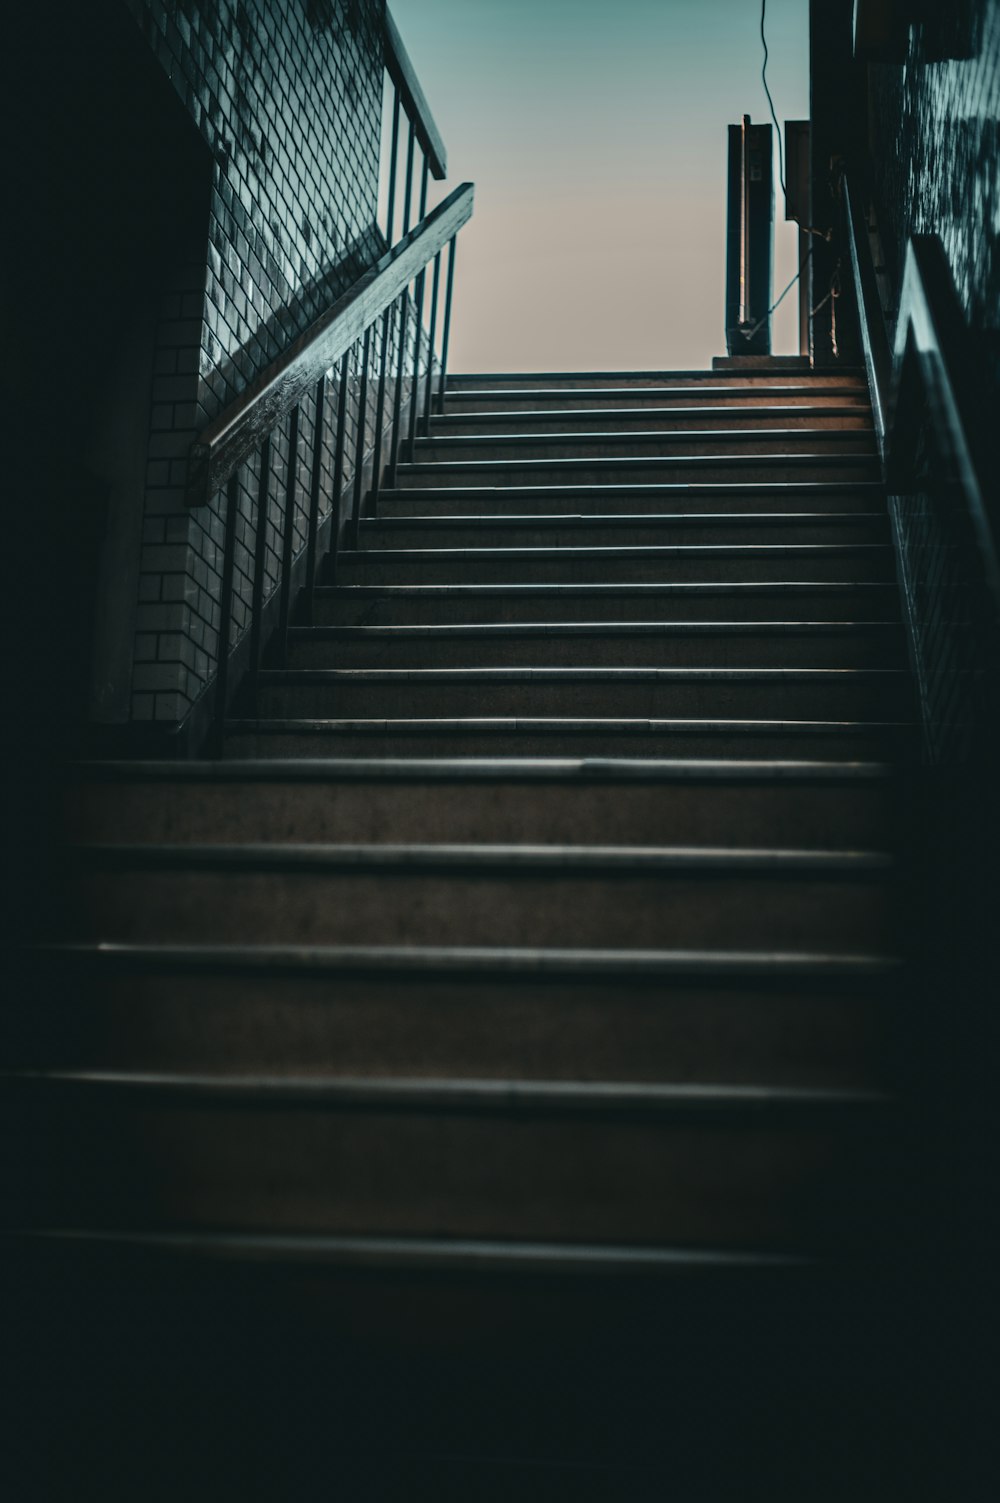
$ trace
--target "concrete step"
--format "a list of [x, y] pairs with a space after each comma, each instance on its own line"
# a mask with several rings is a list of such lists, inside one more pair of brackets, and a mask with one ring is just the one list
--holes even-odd
[[657, 622], [639, 623], [319, 627], [293, 629], [289, 635], [289, 668], [520, 667], [630, 667], [653, 666], [704, 667], [901, 667], [906, 652], [901, 625], [884, 622]]
[[226, 729], [226, 756], [234, 759], [307, 758], [519, 758], [532, 757], [765, 759], [769, 758], [912, 761], [917, 755], [916, 726], [911, 720], [855, 720], [649, 719], [504, 717], [406, 719], [252, 719], [228, 721]]
[[442, 418], [446, 421], [450, 417], [477, 413], [524, 412], [597, 412], [682, 410], [695, 411], [705, 408], [732, 413], [764, 408], [799, 409], [834, 408], [847, 411], [871, 412], [868, 386], [851, 382], [837, 385], [815, 379], [808, 384], [789, 384], [787, 377], [784, 383], [765, 382], [752, 386], [705, 382], [666, 386], [653, 384], [642, 386], [562, 386], [449, 389]]
[[794, 513], [861, 512], [885, 515], [884, 489], [878, 482], [862, 481], [844, 485], [825, 482], [743, 484], [735, 481], [730, 483], [563, 486], [469, 486], [425, 487], [416, 491], [382, 488], [378, 498], [378, 515], [385, 518], [422, 515], [527, 515], [645, 513]]
[[[594, 1086], [553, 1082], [469, 1082], [197, 1076], [52, 1074], [10, 1082], [8, 1108], [26, 1128], [39, 1189], [11, 1206], [17, 1225], [100, 1229], [253, 1231], [526, 1238], [766, 1248], [872, 1248], [879, 1173], [888, 1171], [896, 1128], [891, 1104], [877, 1094], [721, 1087]], [[122, 1151], [137, 1142], [156, 1143], [156, 1154]], [[74, 1132], [53, 1131], [53, 1122], [72, 1120]]]
[[713, 621], [728, 617], [743, 621], [808, 620], [812, 621], [875, 620], [899, 622], [899, 594], [894, 584], [819, 582], [796, 584], [778, 582], [770, 584], [715, 584], [469, 585], [323, 586], [315, 591], [314, 618], [317, 625], [429, 625], [470, 623], [611, 622], [662, 620]]
[[866, 401], [841, 401], [837, 402], [759, 402], [751, 407], [704, 400], [696, 404], [644, 405], [595, 406], [556, 410], [550, 407], [512, 409], [510, 403], [488, 409], [449, 411], [432, 419], [431, 438], [447, 435], [588, 432], [683, 431], [689, 428], [752, 429], [845, 429], [867, 432], [872, 428], [871, 408]]
[[867, 394], [866, 376], [861, 368], [847, 368], [836, 371], [810, 372], [786, 367], [767, 370], [709, 370], [625, 372], [469, 373], [448, 376], [448, 401], [463, 393], [496, 390], [529, 391], [599, 389], [631, 391], [651, 387], [670, 389], [689, 387], [701, 391], [719, 390], [733, 392], [752, 390], [759, 388], [790, 387], [811, 391], [830, 388], [847, 389]]
[[890, 848], [896, 841], [895, 785], [890, 767], [875, 763], [652, 761], [348, 761], [110, 762], [81, 764], [69, 770], [61, 787], [60, 832], [69, 843], [291, 843], [598, 843], [612, 832], [618, 842], [634, 845], [786, 845], [822, 849]]
[[894, 950], [890, 859], [882, 853], [757, 849], [443, 845], [188, 845], [80, 846], [68, 854], [64, 888], [68, 939], [150, 943], [234, 943], [473, 946], [726, 949], [874, 955]]
[[666, 431], [662, 430], [541, 432], [503, 434], [481, 433], [436, 436], [416, 441], [412, 458], [419, 464], [468, 460], [482, 462], [578, 460], [597, 458], [615, 459], [701, 457], [818, 456], [877, 455], [873, 430], [831, 428], [765, 427], [760, 423], [751, 428], [724, 428]]
[[381, 517], [361, 522], [359, 547], [367, 549], [518, 547], [602, 547], [682, 544], [738, 546], [748, 544], [870, 543], [889, 540], [889, 523], [885, 514], [847, 511], [836, 513], [788, 512], [702, 513], [693, 515], [677, 512], [629, 514], [626, 510], [594, 515], [519, 515], [512, 511], [493, 515], [435, 516], [428, 507], [423, 514], [401, 518]]
[[4, 1016], [7, 1067], [235, 1074], [264, 1071], [276, 1077], [323, 1075], [648, 1082], [878, 1088], [891, 1078], [892, 1043], [900, 991], [899, 963], [879, 957], [647, 951], [276, 947], [272, 946], [80, 946], [38, 952], [26, 968], [24, 988]]
[[501, 668], [458, 669], [270, 670], [259, 674], [257, 710], [261, 718], [410, 718], [527, 717], [546, 716], [633, 718], [782, 719], [789, 720], [899, 718], [912, 707], [909, 674], [902, 669], [670, 668]]
[[336, 562], [336, 583], [352, 585], [429, 584], [575, 584], [752, 583], [814, 581], [890, 582], [895, 575], [891, 545], [879, 544], [766, 544], [741, 546], [703, 545], [525, 548], [340, 550]]
[[762, 449], [759, 453], [652, 454], [648, 455], [537, 457], [471, 458], [403, 463], [398, 466], [398, 484], [411, 489], [449, 485], [514, 485], [585, 484], [626, 485], [641, 482], [724, 482], [738, 479], [745, 482], [778, 483], [797, 481], [829, 481], [843, 483], [881, 480], [880, 470], [874, 452], [786, 452]]

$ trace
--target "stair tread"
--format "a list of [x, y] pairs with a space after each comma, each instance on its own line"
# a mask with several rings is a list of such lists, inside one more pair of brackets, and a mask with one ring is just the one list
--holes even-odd
[[152, 842], [144, 844], [83, 843], [73, 848], [73, 856], [84, 865], [123, 869], [138, 867], [267, 870], [492, 870], [560, 872], [577, 878], [597, 872], [700, 873], [724, 872], [756, 875], [843, 876], [890, 871], [895, 862], [891, 852], [809, 849], [585, 845], [477, 844], [360, 844], [304, 843], [178, 844]]
[[632, 513], [618, 511], [603, 513], [479, 513], [442, 515], [430, 513], [401, 517], [382, 517], [362, 519], [361, 532], [391, 531], [410, 528], [445, 529], [466, 526], [480, 530], [516, 528], [520, 526], [586, 528], [609, 526], [625, 528], [631, 526], [738, 526], [753, 522], [765, 526], [821, 526], [851, 523], [887, 527], [887, 519], [879, 512], [738, 512], [716, 513], [681, 512]]
[[10, 1236], [29, 1245], [60, 1243], [90, 1247], [127, 1248], [240, 1261], [402, 1268], [421, 1267], [459, 1271], [520, 1269], [526, 1272], [669, 1273], [743, 1271], [806, 1268], [821, 1262], [815, 1254], [699, 1248], [460, 1238], [352, 1236], [239, 1232], [142, 1232], [61, 1228], [25, 1231], [15, 1230]]
[[749, 557], [829, 557], [839, 552], [870, 557], [874, 551], [887, 556], [892, 552], [888, 542], [870, 543], [837, 542], [833, 543], [725, 544], [657, 544], [542, 547], [473, 547], [381, 549], [376, 552], [344, 549], [338, 553], [338, 565], [360, 561], [371, 562], [390, 561], [402, 558], [418, 561], [438, 558], [493, 557], [530, 560], [568, 557], [593, 559], [631, 557], [718, 557], [731, 555]]
[[[620, 499], [653, 494], [675, 497], [733, 494], [752, 496], [756, 494], [777, 492], [783, 495], [825, 495], [830, 493], [869, 494], [885, 494], [881, 480], [852, 480], [848, 481], [645, 482], [629, 484], [609, 484], [593, 483], [448, 487], [438, 491], [433, 488], [421, 489], [419, 499], [428, 500], [439, 494], [455, 497], [503, 496], [517, 499], [521, 497], [574, 494], [603, 494]], [[400, 487], [383, 487], [378, 494], [385, 499], [414, 499], [412, 490]]]
[[39, 948], [37, 954], [128, 967], [154, 965], [177, 969], [203, 968], [278, 971], [362, 971], [532, 977], [616, 978], [665, 980], [695, 977], [738, 981], [823, 980], [848, 983], [896, 976], [903, 965], [899, 958], [888, 954], [860, 954], [708, 950], [631, 950], [440, 946], [232, 945], [137, 944], [94, 942], [53, 944]]
[[714, 407], [705, 403], [687, 407], [672, 405], [656, 408], [647, 405], [636, 407], [583, 408], [579, 409], [565, 408], [554, 412], [550, 409], [522, 409], [515, 413], [499, 408], [495, 411], [436, 415], [432, 420], [432, 429], [443, 422], [463, 425], [494, 419], [506, 421], [549, 421], [576, 418], [591, 420], [631, 418], [644, 419], [657, 412], [679, 418], [688, 415], [725, 417], [743, 411], [766, 420], [788, 416], [826, 416], [859, 415], [871, 417], [871, 409], [866, 394], [859, 392], [851, 404], [803, 405], [762, 404], [749, 408], [733, 405]]
[[336, 1108], [355, 1104], [369, 1108], [503, 1112], [507, 1115], [551, 1110], [602, 1115], [635, 1114], [688, 1118], [702, 1115], [777, 1116], [889, 1107], [893, 1099], [888, 1093], [856, 1088], [809, 1087], [805, 1088], [743, 1085], [474, 1078], [464, 1079], [386, 1076], [297, 1076], [257, 1073], [250, 1075], [59, 1069], [21, 1069], [0, 1072], [0, 1078], [27, 1083], [89, 1087], [170, 1095], [276, 1102]]
[[399, 683], [405, 679], [420, 683], [502, 683], [520, 681], [563, 683], [574, 682], [754, 682], [773, 684], [842, 683], [848, 678], [868, 682], [875, 680], [901, 682], [910, 676], [905, 668], [879, 668], [690, 667], [485, 667], [403, 668], [292, 668], [260, 670], [257, 681], [264, 686], [294, 683]]
[[889, 620], [831, 621], [791, 620], [765, 621], [720, 619], [716, 621], [651, 620], [647, 621], [481, 623], [472, 621], [459, 623], [370, 625], [364, 624], [341, 626], [324, 625], [296, 627], [289, 630], [289, 641], [411, 638], [424, 635], [431, 639], [467, 635], [472, 637], [591, 636], [625, 635], [638, 637], [671, 634], [708, 635], [722, 633], [737, 635], [773, 634], [778, 635], [846, 635], [869, 632], [896, 633], [901, 632], [901, 623]]
[[647, 440], [670, 444], [696, 440], [700, 442], [717, 441], [724, 444], [750, 441], [773, 440], [777, 442], [816, 440], [827, 442], [859, 442], [873, 438], [866, 429], [845, 429], [753, 426], [749, 428], [729, 428], [677, 430], [649, 429], [624, 433], [612, 430], [597, 430], [585, 432], [505, 434], [487, 433], [451, 434], [443, 433], [416, 439], [416, 452], [439, 446], [445, 448], [477, 443], [486, 443], [506, 448], [525, 442], [546, 446], [561, 443], [585, 444], [595, 442], [629, 443]]
[[286, 780], [296, 782], [440, 781], [571, 782], [677, 782], [700, 781], [746, 783], [801, 782], [810, 783], [887, 781], [895, 775], [890, 764], [875, 762], [836, 762], [780, 760], [561, 758], [499, 759], [330, 759], [221, 761], [97, 761], [77, 763], [67, 770], [70, 776], [90, 781], [212, 783]]

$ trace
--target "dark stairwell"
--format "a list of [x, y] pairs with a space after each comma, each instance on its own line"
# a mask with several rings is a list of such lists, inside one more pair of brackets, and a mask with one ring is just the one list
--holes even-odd
[[[43, 892], [9, 1012], [7, 1276], [18, 1297], [19, 1449], [29, 1497], [73, 1496], [64, 1474], [94, 1471], [114, 1497], [307, 1497], [320, 1486], [353, 1498], [934, 1497], [965, 1431], [924, 1363], [956, 1357], [969, 1312], [927, 1320], [925, 1304], [967, 1257], [978, 1223], [942, 1254], [935, 1240], [969, 1124], [933, 1124], [935, 1090], [956, 1095], [973, 1074], [968, 1037], [949, 1031], [936, 1062], [942, 978], [960, 974], [978, 1019], [975, 879], [954, 844], [972, 841], [992, 706], [993, 638], [976, 635], [975, 705], [948, 711], [969, 734], [962, 760], [934, 759], [927, 691], [954, 624], [927, 642], [907, 555], [907, 496], [946, 494], [972, 514], [947, 552], [974, 608], [990, 622], [990, 564], [971, 488], [909, 461], [944, 446], [903, 340], [890, 409], [888, 353], [851, 197], [842, 229], [857, 271], [858, 363], [760, 362], [710, 371], [446, 376], [456, 235], [473, 207], [468, 184], [426, 215], [426, 179], [444, 154], [393, 32], [391, 75], [427, 167], [396, 205], [404, 236], [204, 428], [191, 459], [188, 500], [218, 515], [221, 671], [194, 708], [186, 757], [150, 736], [139, 754], [58, 758]], [[913, 286], [900, 314], [928, 337]], [[922, 296], [948, 324], [929, 272]]]

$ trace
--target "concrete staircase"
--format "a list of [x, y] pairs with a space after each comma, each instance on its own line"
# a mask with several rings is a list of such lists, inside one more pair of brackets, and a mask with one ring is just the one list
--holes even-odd
[[[317, 590], [315, 622], [292, 629], [288, 663], [262, 673], [257, 704], [229, 725], [221, 763], [100, 763], [75, 767], [64, 789], [65, 860], [26, 1007], [17, 1010], [9, 1101], [30, 1144], [12, 1219], [33, 1255], [111, 1257], [130, 1266], [281, 1269], [338, 1305], [341, 1290], [377, 1326], [388, 1286], [423, 1289], [401, 1322], [526, 1341], [543, 1279], [545, 1322], [596, 1332], [670, 1330], [687, 1358], [721, 1312], [753, 1342], [778, 1319], [870, 1321], [878, 1270], [900, 1239], [900, 766], [910, 750], [912, 711], [887, 523], [863, 378], [782, 371], [454, 378], [446, 407]], [[438, 1279], [429, 1321], [423, 1280]]]

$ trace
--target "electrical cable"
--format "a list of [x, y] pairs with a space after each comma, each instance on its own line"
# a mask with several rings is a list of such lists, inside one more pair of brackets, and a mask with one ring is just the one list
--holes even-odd
[[761, 9], [760, 32], [764, 55], [761, 77], [777, 136], [779, 163], [779, 177], [783, 195], [787, 196], [784, 167], [783, 143], [781, 130], [766, 76], [769, 55], [765, 31], [766, 6], [767, 0], [762, 0]]

